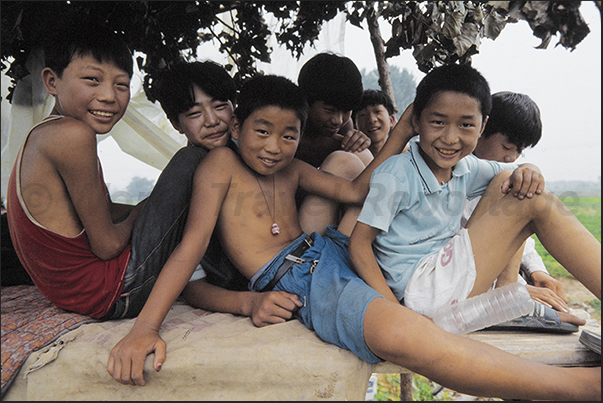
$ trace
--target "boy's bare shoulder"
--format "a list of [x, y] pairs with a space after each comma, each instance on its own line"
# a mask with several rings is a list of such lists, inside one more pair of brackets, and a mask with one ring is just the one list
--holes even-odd
[[72, 132], [80, 132], [82, 131], [95, 133], [89, 125], [79, 120], [68, 116], [64, 116], [59, 119], [51, 120], [47, 122], [39, 128], [53, 131], [57, 131], [61, 134], [65, 134], [68, 135]]
[[237, 153], [228, 147], [218, 147], [209, 151], [207, 155], [204, 159], [205, 165], [209, 165], [220, 164], [218, 165], [231, 164], [240, 161], [240, 159]]
[[33, 129], [27, 141], [25, 149], [24, 159], [43, 157], [53, 164], [62, 164], [66, 162], [80, 161], [90, 159], [96, 162], [97, 150], [97, 145], [96, 134], [90, 126], [76, 119], [68, 117], [63, 118], [46, 122]]
[[81, 144], [84, 145], [96, 144], [96, 134], [90, 126], [79, 120], [69, 117], [64, 117], [60, 119], [50, 121], [36, 128], [32, 133], [40, 142], [45, 143], [52, 148], [68, 146], [71, 150]]
[[208, 154], [202, 160], [197, 169], [198, 171], [209, 172], [213, 172], [212, 175], [215, 175], [216, 172], [221, 173], [231, 173], [236, 169], [244, 164], [238, 154], [228, 147], [217, 147], [217, 148], [210, 150]]

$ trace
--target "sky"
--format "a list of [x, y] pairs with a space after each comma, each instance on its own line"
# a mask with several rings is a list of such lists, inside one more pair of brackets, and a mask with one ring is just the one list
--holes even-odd
[[[543, 136], [535, 148], [527, 149], [518, 162], [530, 162], [538, 165], [547, 181], [573, 180], [600, 181], [601, 171], [601, 16], [593, 1], [583, 1], [581, 12], [591, 31], [573, 52], [557, 44], [559, 37], [554, 35], [547, 49], [535, 49], [542, 41], [533, 35], [530, 26], [524, 21], [507, 25], [496, 40], [483, 39], [478, 54], [473, 56], [472, 64], [488, 79], [492, 92], [511, 91], [527, 94], [537, 103], [541, 111], [543, 126]], [[274, 45], [271, 65], [261, 63], [259, 67], [267, 73], [281, 74], [296, 82], [298, 71], [303, 63], [318, 52], [328, 50], [350, 57], [360, 69], [375, 70], [376, 64], [367, 29], [362, 30], [340, 19], [331, 22], [323, 28], [319, 41], [316, 46], [308, 49], [299, 61], [291, 57], [289, 52]], [[105, 140], [99, 144], [99, 152], [105, 173], [105, 180], [125, 189], [132, 177], [139, 176], [155, 179], [159, 171], [121, 152], [113, 140]], [[401, 55], [388, 59], [388, 64], [408, 69], [419, 83], [424, 74], [417, 69], [411, 50], [404, 50]], [[226, 62], [212, 44], [205, 44], [199, 49], [204, 58], [211, 59], [221, 63]], [[382, 29], [384, 40], [390, 37], [389, 24], [384, 24]], [[129, 176], [124, 176], [124, 172], [130, 172]]]

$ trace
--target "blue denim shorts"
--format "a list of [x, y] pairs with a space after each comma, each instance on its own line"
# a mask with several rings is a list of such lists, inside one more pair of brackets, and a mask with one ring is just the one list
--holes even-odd
[[[376, 298], [382, 297], [379, 293], [365, 283], [352, 269], [352, 265], [348, 253], [349, 237], [329, 226], [324, 236], [313, 232], [314, 245], [303, 254], [301, 258], [305, 263], [295, 263], [275, 286], [274, 290], [280, 290], [298, 295], [304, 305], [296, 311], [295, 317], [311, 330], [315, 330], [318, 336], [325, 341], [351, 351], [366, 362], [375, 365], [384, 361], [370, 351], [364, 340], [363, 326], [364, 318], [368, 305]], [[286, 254], [292, 252], [307, 235], [303, 235], [279, 253], [272, 261], [267, 264], [259, 277], [253, 282], [252, 289], [259, 291], [269, 282], [285, 259]]]

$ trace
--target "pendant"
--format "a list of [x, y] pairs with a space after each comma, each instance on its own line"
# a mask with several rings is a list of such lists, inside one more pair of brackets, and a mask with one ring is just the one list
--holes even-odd
[[273, 235], [278, 235], [280, 232], [280, 228], [277, 223], [273, 223], [271, 227], [271, 231]]

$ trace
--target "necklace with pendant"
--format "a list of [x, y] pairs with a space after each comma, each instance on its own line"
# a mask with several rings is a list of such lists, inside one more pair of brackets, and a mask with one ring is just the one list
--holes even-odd
[[269, 214], [273, 222], [271, 229], [271, 233], [276, 236], [280, 233], [280, 228], [276, 222], [275, 218], [276, 214], [275, 193], [275, 176], [273, 173], [272, 179], [273, 191], [272, 196], [273, 194], [273, 204], [274, 216], [268, 202], [266, 196], [258, 179], [256, 175], [255, 178], [261, 191], [267, 206]]

